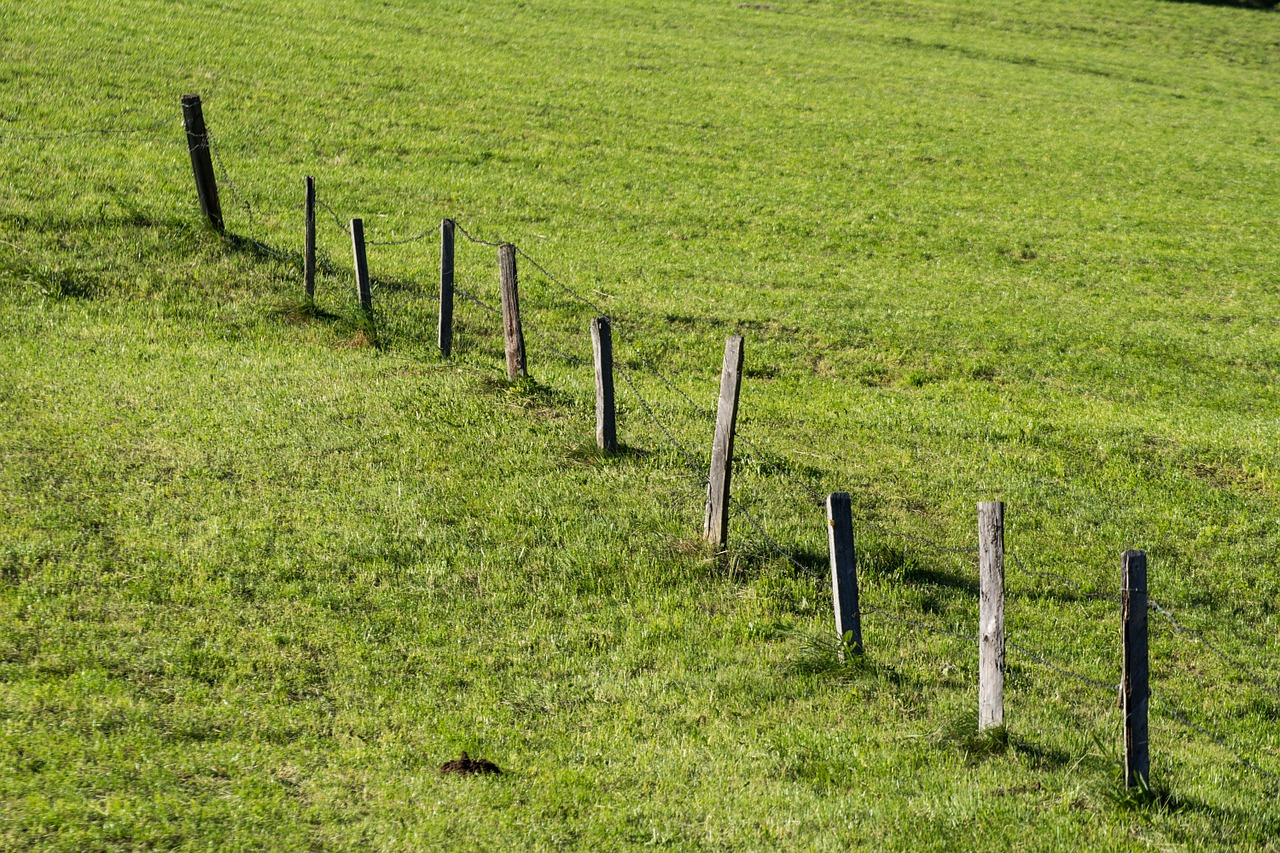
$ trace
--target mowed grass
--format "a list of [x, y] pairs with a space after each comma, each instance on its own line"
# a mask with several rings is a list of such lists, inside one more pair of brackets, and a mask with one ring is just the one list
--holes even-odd
[[[0, 3], [0, 846], [8, 849], [843, 848], [1274, 847], [1280, 832], [1280, 504], [1276, 428], [1280, 407], [1280, 15], [1228, 6], [1164, 2], [417, 3]], [[372, 325], [355, 312], [344, 219], [362, 215], [370, 241], [411, 239], [451, 215], [478, 238], [510, 240], [617, 321], [617, 359], [645, 401], [619, 380], [621, 455], [595, 454], [592, 371], [557, 354], [588, 360], [590, 308], [520, 259], [532, 382], [506, 384], [498, 318], [463, 300], [452, 361], [434, 351], [436, 238], [368, 249], [377, 289]], [[1151, 596], [1212, 646], [1152, 613], [1152, 797], [1124, 795], [1119, 780], [1118, 607], [1083, 593], [1116, 594], [1121, 551], [1148, 551]], [[1010, 640], [1007, 680], [1007, 740], [976, 738], [976, 643], [976, 624], [974, 557], [941, 549], [975, 546], [977, 500], [1006, 501]], [[722, 559], [697, 545], [711, 427], [676, 391], [711, 410], [726, 335], [747, 337], [735, 493], [741, 503]], [[866, 660], [842, 663], [833, 639], [824, 518], [813, 493], [852, 493], [866, 615]], [[230, 237], [201, 228], [178, 114], [180, 94], [203, 95]], [[325, 204], [316, 309], [300, 301], [301, 178], [310, 173]], [[486, 303], [497, 304], [496, 252], [459, 238], [458, 284]], [[436, 768], [463, 750], [499, 763], [501, 777], [443, 778]]]

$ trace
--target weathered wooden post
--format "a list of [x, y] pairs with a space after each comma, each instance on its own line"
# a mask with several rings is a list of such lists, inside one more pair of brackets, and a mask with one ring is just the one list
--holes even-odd
[[503, 316], [505, 344], [508, 378], [514, 382], [520, 377], [528, 377], [525, 346], [520, 318], [516, 258], [516, 247], [509, 243], [499, 246], [499, 258], [501, 289], [501, 307]]
[[306, 296], [308, 300], [314, 299], [315, 287], [316, 255], [316, 233], [315, 204], [316, 198], [314, 177], [308, 175], [305, 179], [304, 227], [304, 287]]
[[980, 502], [978, 506], [980, 569], [980, 600], [979, 708], [978, 725], [979, 731], [1003, 725], [1004, 623], [1004, 504], [1000, 502]]
[[617, 452], [616, 419], [614, 392], [611, 326], [608, 317], [598, 317], [591, 322], [591, 333], [594, 358], [596, 392], [597, 442], [599, 448], [608, 453]]
[[368, 315], [372, 312], [371, 289], [368, 271], [362, 218], [353, 218], [350, 222], [356, 278], [357, 293], [361, 310]]
[[201, 212], [211, 225], [219, 232], [224, 231], [224, 224], [219, 201], [215, 175], [212, 162], [209, 138], [203, 117], [201, 99], [198, 94], [188, 94], [181, 97], [183, 117]]
[[[834, 610], [837, 636], [842, 641], [841, 650], [842, 657], [846, 647], [851, 647], [859, 654], [863, 653], [855, 551], [852, 524], [850, 497], [848, 493], [830, 493], [826, 501], [829, 530], [829, 544]], [[845, 637], [849, 638], [846, 646]]]
[[727, 544], [730, 489], [734, 436], [743, 362], [743, 337], [735, 336], [728, 339], [726, 345], [722, 373], [704, 523], [704, 539], [719, 552], [724, 550]]
[[1122, 642], [1123, 667], [1121, 691], [1124, 721], [1125, 764], [1124, 771], [1126, 788], [1149, 787], [1148, 711], [1149, 697], [1149, 674], [1147, 620], [1147, 568], [1145, 551], [1129, 550], [1122, 555]]
[[454, 248], [455, 224], [452, 219], [446, 218], [441, 222], [441, 248], [438, 337], [438, 345], [443, 357], [447, 358], [451, 355], [452, 337], [452, 323], [454, 303]]

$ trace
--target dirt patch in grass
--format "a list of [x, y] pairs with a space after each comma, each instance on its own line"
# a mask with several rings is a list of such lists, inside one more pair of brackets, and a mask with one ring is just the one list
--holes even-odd
[[501, 775], [502, 771], [496, 764], [484, 758], [474, 759], [470, 758], [467, 752], [462, 751], [460, 758], [448, 761], [441, 765], [440, 772], [445, 775], [458, 775], [462, 776], [479, 775]]

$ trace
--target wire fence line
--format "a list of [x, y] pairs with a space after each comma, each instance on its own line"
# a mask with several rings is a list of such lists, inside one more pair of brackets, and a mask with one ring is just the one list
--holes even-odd
[[[1118, 695], [1119, 686], [1081, 673], [1051, 660], [1045, 654], [1005, 638], [1005, 649], [1054, 673], [1109, 695]], [[799, 560], [766, 531], [763, 524], [735, 497], [730, 497], [731, 504], [764, 541], [793, 567], [802, 573], [812, 576], [821, 574]], [[942, 628], [873, 607], [862, 607], [860, 615], [881, 618], [921, 631], [977, 643], [978, 635]], [[1059, 573], [1029, 569], [1017, 553], [1006, 552], [1014, 566], [1026, 575], [1065, 584], [1083, 598], [1119, 603], [1119, 596], [1088, 591], [1072, 579]], [[976, 547], [943, 545], [928, 538], [891, 529], [862, 519], [859, 524], [882, 534], [901, 538], [939, 553], [954, 555], [974, 555], [980, 550]], [[707, 481], [700, 465], [675, 437], [639, 393], [629, 376], [622, 373], [625, 382], [632, 390], [646, 412], [704, 486]], [[1169, 610], [1151, 601], [1152, 609], [1166, 616], [1175, 627], [1202, 640], [1205, 645], [1242, 672], [1254, 683], [1270, 692], [1277, 692], [1239, 663], [1231, 659], [1202, 637], [1180, 625]], [[1246, 759], [1206, 728], [1181, 717], [1183, 722], [1210, 738], [1241, 762], [1274, 780], [1273, 776]], [[605, 315], [600, 307], [565, 285], [524, 252], [519, 252], [536, 268], [581, 303]], [[695, 413], [706, 420], [714, 416], [700, 407], [656, 368], [653, 374], [686, 402]], [[812, 498], [823, 499], [823, 495], [797, 479], [790, 479]], [[765, 455], [752, 445], [747, 445], [761, 456]]]
[[[216, 138], [209, 134], [207, 144], [230, 197], [245, 214], [252, 230], [256, 219], [295, 213], [303, 208], [302, 203], [268, 211], [251, 201], [227, 169]], [[138, 136], [159, 131], [183, 120], [180, 113], [142, 126], [87, 129], [64, 134], [0, 134], [0, 141], [52, 141], [93, 136]], [[699, 420], [715, 422], [715, 412], [700, 405], [635, 344], [622, 323], [615, 333], [634, 355], [637, 364], [682, 401]], [[640, 406], [703, 486], [707, 484], [706, 466], [680, 442], [638, 388], [627, 370], [615, 362], [614, 367], [637, 399]], [[1149, 607], [1168, 620], [1174, 630], [1194, 639], [1260, 689], [1279, 697], [1280, 690], [1222, 651], [1204, 635], [1181, 624], [1169, 609], [1149, 599]], [[898, 538], [937, 553], [963, 557], [978, 553], [978, 548], [945, 545], [920, 535], [897, 530], [860, 518], [859, 526], [882, 535]], [[736, 438], [748, 450], [763, 458], [781, 458], [784, 464], [773, 464], [770, 468], [806, 496], [806, 501], [821, 506], [827, 495], [789, 470], [784, 456], [767, 452], [743, 435]], [[764, 524], [736, 497], [730, 497], [731, 505], [769, 546], [797, 570], [814, 577], [824, 574], [799, 560], [766, 531]], [[1115, 686], [1054, 663], [1046, 655], [1006, 640], [1006, 647], [1019, 655], [1062, 676], [1113, 694]], [[606, 318], [612, 313], [570, 285], [517, 245], [514, 250], [537, 271], [572, 300]], [[1029, 569], [1017, 553], [1005, 552], [1016, 569], [1027, 575], [1064, 584], [1084, 598], [1117, 603], [1119, 596], [1085, 590], [1079, 583], [1059, 573]], [[977, 642], [978, 636], [938, 627], [870, 606], [862, 608], [862, 615], [880, 618], [922, 631]], [[1166, 699], [1162, 705], [1176, 720], [1214, 741], [1251, 769], [1276, 782], [1276, 777], [1239, 755], [1221, 737], [1191, 720]], [[410, 237], [368, 242], [371, 246], [400, 246], [420, 242], [438, 232], [434, 226]], [[575, 357], [554, 347], [534, 329], [533, 336], [546, 349], [574, 366], [593, 366], [593, 362]], [[502, 311], [456, 285], [454, 293], [492, 315], [501, 316]], [[315, 203], [328, 213], [336, 227], [349, 238], [351, 230], [342, 217], [327, 201], [317, 198]], [[492, 247], [514, 244], [479, 238], [454, 220], [455, 228], [470, 243]], [[254, 244], [268, 254], [286, 261], [294, 259], [264, 242]]]

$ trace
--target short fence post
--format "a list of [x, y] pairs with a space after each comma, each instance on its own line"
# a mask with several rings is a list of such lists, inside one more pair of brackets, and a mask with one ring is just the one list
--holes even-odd
[[201, 100], [198, 94], [182, 95], [181, 102], [184, 123], [200, 207], [203, 215], [218, 232], [225, 231], [211, 156], [210, 142], [203, 117]]
[[528, 377], [525, 346], [520, 318], [516, 258], [516, 247], [512, 244], [507, 243], [499, 246], [499, 258], [501, 289], [501, 305], [503, 317], [506, 359], [509, 380], [514, 382], [520, 377]]
[[1149, 753], [1148, 730], [1149, 678], [1147, 622], [1147, 568], [1145, 551], [1129, 550], [1122, 555], [1122, 641], [1123, 669], [1121, 690], [1124, 719], [1125, 764], [1124, 771], [1126, 788], [1149, 787]]
[[441, 248], [438, 337], [438, 345], [443, 357], [447, 358], [451, 355], [452, 337], [452, 323], [454, 303], [454, 240], [455, 224], [453, 220], [446, 218], [441, 222]]
[[314, 298], [315, 288], [316, 255], [315, 184], [314, 177], [308, 175], [305, 179], [304, 229], [304, 285], [306, 297], [309, 301]]
[[735, 336], [727, 340], [723, 365], [704, 523], [704, 539], [719, 552], [724, 550], [727, 544], [730, 489], [734, 436], [743, 362], [743, 337]]
[[[863, 653], [855, 551], [852, 524], [850, 497], [848, 493], [830, 493], [826, 501], [829, 530], [829, 544], [834, 610], [837, 635], [841, 642], [841, 656], [848, 646], [859, 654]], [[846, 634], [850, 638], [845, 642]]]
[[616, 420], [614, 392], [611, 329], [610, 320], [606, 317], [598, 317], [591, 322], [591, 332], [595, 371], [597, 428], [597, 443], [599, 448], [608, 453], [617, 452]]
[[368, 271], [362, 218], [353, 218], [350, 222], [358, 298], [361, 310], [367, 314], [372, 313], [371, 289]]
[[980, 569], [980, 603], [979, 708], [978, 725], [979, 731], [1003, 725], [1004, 627], [1004, 504], [1000, 502], [980, 502], [978, 506]]

